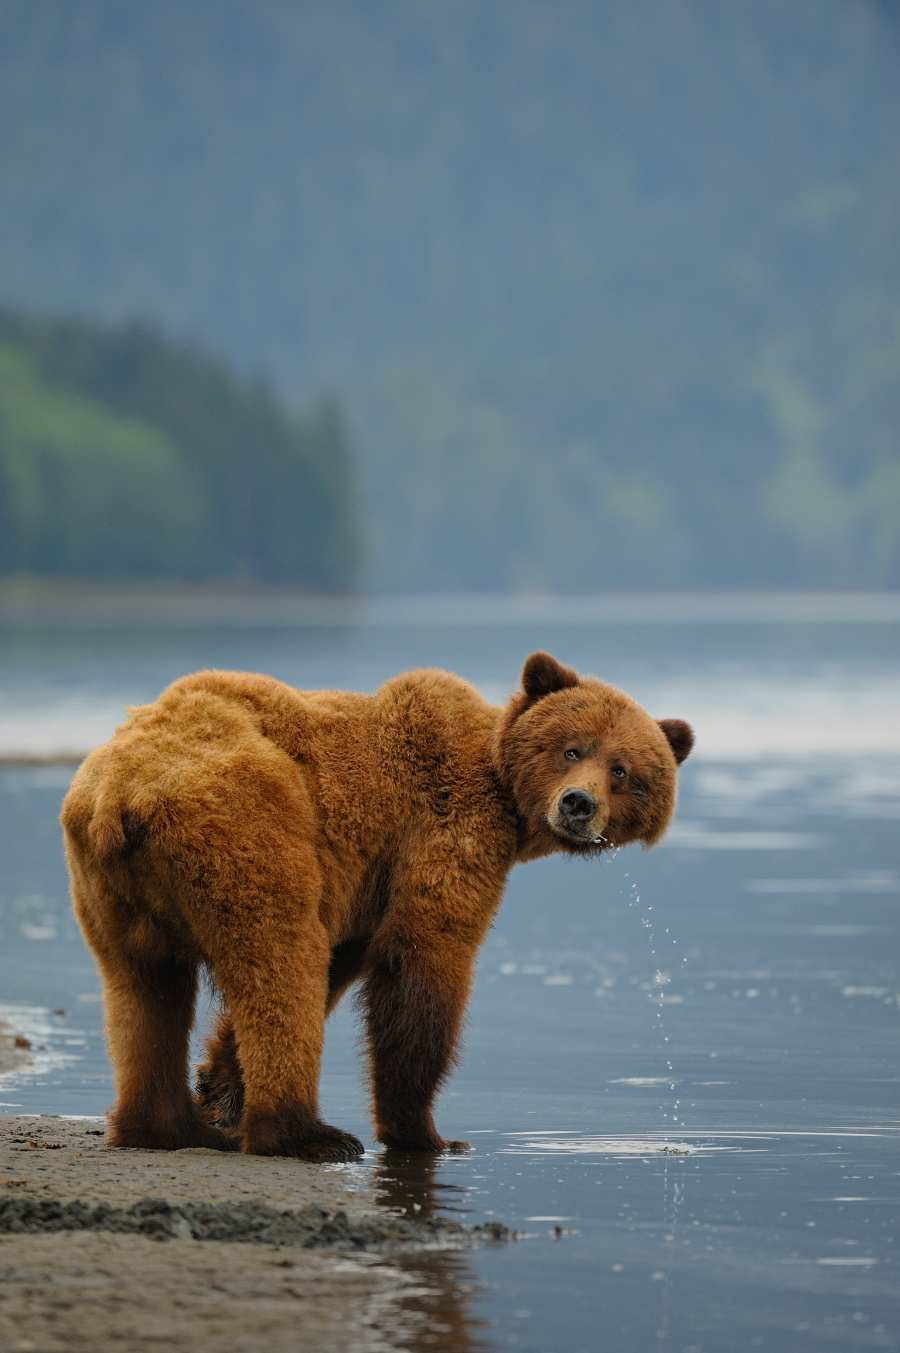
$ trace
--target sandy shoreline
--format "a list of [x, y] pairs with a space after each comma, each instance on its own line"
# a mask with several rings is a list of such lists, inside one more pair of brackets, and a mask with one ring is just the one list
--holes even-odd
[[481, 1230], [422, 1216], [405, 1216], [381, 1200], [370, 1171], [355, 1167], [318, 1167], [295, 1161], [189, 1150], [172, 1153], [110, 1150], [104, 1146], [102, 1123], [49, 1117], [0, 1117], [0, 1310], [0, 1347], [11, 1350], [117, 1349], [142, 1350], [163, 1340], [174, 1350], [254, 1349], [381, 1350], [404, 1346], [420, 1316], [404, 1307], [403, 1298], [420, 1279], [410, 1273], [409, 1257], [508, 1238], [503, 1228]]

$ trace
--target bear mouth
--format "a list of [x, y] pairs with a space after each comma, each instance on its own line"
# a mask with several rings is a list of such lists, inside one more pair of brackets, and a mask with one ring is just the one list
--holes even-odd
[[555, 835], [570, 844], [576, 845], [584, 849], [598, 852], [609, 848], [612, 844], [608, 837], [589, 827], [579, 827], [567, 824], [563, 819], [555, 821], [548, 816], [547, 823]]

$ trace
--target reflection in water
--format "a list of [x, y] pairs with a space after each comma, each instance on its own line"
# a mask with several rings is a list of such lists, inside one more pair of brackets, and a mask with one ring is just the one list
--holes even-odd
[[467, 1212], [466, 1200], [467, 1188], [438, 1178], [438, 1171], [441, 1158], [424, 1153], [410, 1153], [386, 1150], [379, 1159], [374, 1171], [373, 1180], [381, 1204], [390, 1210], [412, 1219], [426, 1219], [449, 1212]]
[[[473, 1314], [472, 1305], [481, 1290], [464, 1250], [436, 1250], [397, 1258], [395, 1265], [414, 1281], [401, 1300], [404, 1311], [410, 1318], [410, 1335], [401, 1337], [400, 1347], [435, 1350], [444, 1353], [477, 1353], [488, 1346], [484, 1337], [485, 1323]], [[409, 1219], [426, 1219], [449, 1213], [465, 1213], [468, 1189], [439, 1178], [441, 1158], [418, 1153], [387, 1151], [379, 1158], [372, 1174], [377, 1203]]]
[[683, 1168], [683, 1161], [665, 1156], [663, 1170], [663, 1195], [662, 1199], [664, 1263], [651, 1274], [651, 1280], [660, 1284], [660, 1311], [656, 1332], [659, 1348], [670, 1347], [674, 1298], [674, 1278], [672, 1260], [679, 1246], [680, 1236], [679, 1230], [687, 1186], [687, 1175]]

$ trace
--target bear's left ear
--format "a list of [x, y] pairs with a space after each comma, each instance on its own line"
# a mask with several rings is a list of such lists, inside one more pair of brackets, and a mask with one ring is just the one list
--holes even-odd
[[547, 652], [537, 651], [529, 656], [524, 664], [521, 681], [524, 692], [530, 701], [536, 701], [556, 691], [578, 685], [578, 677], [574, 670], [562, 665]]
[[694, 734], [690, 725], [680, 719], [665, 719], [658, 722], [670, 745], [677, 764], [681, 764], [688, 756], [694, 744]]

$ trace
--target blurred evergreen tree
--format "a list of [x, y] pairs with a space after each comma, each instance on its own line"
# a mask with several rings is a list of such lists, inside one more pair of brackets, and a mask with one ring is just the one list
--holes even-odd
[[358, 521], [351, 494], [348, 447], [339, 412], [329, 404], [302, 415], [288, 411], [264, 382], [237, 379], [226, 366], [196, 347], [167, 341], [145, 323], [111, 327], [79, 318], [37, 319], [10, 308], [0, 308], [0, 573], [91, 578], [167, 578], [298, 585], [316, 590], [341, 591], [355, 586], [360, 562]]

